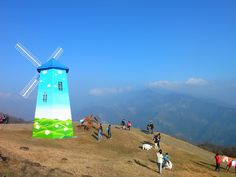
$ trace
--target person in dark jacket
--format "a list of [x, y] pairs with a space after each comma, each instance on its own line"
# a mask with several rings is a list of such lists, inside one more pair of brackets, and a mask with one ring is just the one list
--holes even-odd
[[155, 145], [155, 149], [160, 148], [160, 146], [161, 134], [159, 133], [155, 135], [154, 134], [153, 140]]
[[149, 125], [150, 127], [151, 134], [153, 134], [154, 126], [154, 125], [151, 121]]
[[112, 134], [111, 133], [111, 125], [109, 124], [108, 128], [107, 126], [107, 132], [109, 140], [110, 139]]
[[121, 123], [122, 129], [125, 129], [126, 123], [124, 118]]

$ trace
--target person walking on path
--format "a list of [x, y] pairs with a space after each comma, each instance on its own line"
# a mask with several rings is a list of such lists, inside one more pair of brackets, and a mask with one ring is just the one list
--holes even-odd
[[215, 171], [218, 171], [219, 173], [220, 169], [221, 160], [219, 155], [218, 152], [215, 156], [216, 166], [215, 167]]
[[107, 128], [108, 139], [112, 138], [111, 137], [111, 125], [109, 123], [109, 126]]
[[163, 160], [162, 150], [160, 149], [157, 153], [157, 163], [158, 171], [161, 175], [162, 172], [162, 168]]
[[154, 135], [153, 140], [155, 145], [155, 149], [159, 148], [158, 147], [158, 142], [157, 135]]
[[98, 142], [100, 142], [102, 138], [103, 134], [103, 128], [101, 122], [100, 125], [98, 132]]
[[159, 133], [156, 135], [154, 135], [153, 140], [155, 145], [155, 149], [160, 148], [160, 146], [161, 134]]

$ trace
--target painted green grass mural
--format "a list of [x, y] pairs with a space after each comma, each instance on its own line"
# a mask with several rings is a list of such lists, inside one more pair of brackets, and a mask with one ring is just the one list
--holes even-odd
[[73, 129], [72, 120], [70, 119], [64, 121], [62, 120], [55, 119], [39, 118], [35, 118], [34, 121], [33, 137], [38, 138], [47, 138], [56, 139], [69, 138], [73, 137]]

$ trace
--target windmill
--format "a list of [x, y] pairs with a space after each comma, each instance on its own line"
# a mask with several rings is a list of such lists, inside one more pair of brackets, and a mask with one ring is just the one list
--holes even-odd
[[36, 67], [37, 72], [30, 81], [24, 88], [20, 93], [24, 98], [28, 98], [29, 96], [38, 84], [38, 89], [36, 107], [34, 121], [33, 133], [32, 136], [36, 138], [41, 138], [58, 139], [70, 137], [73, 137], [73, 130], [71, 112], [69, 94], [68, 84], [67, 79], [67, 73], [69, 72], [69, 68], [58, 62], [58, 59], [62, 53], [63, 49], [59, 47], [55, 50], [46, 62], [42, 64], [38, 59], [21, 44], [17, 43], [15, 47], [22, 54]]

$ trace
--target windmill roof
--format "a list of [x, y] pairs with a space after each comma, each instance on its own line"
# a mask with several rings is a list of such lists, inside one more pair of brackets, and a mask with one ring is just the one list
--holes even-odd
[[43, 64], [39, 67], [37, 69], [38, 72], [42, 71], [41, 70], [56, 69], [66, 70], [67, 74], [69, 72], [69, 68], [57, 61], [57, 60], [53, 58], [47, 61], [47, 62]]

